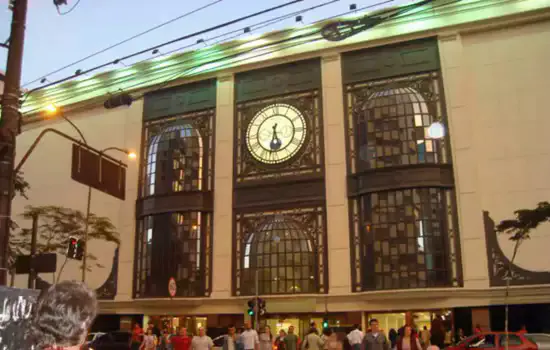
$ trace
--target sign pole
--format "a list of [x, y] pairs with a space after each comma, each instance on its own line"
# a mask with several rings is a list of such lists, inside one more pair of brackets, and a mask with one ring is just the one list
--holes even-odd
[[35, 260], [37, 240], [38, 228], [38, 220], [39, 216], [35, 213], [32, 218], [32, 233], [31, 237], [30, 256], [30, 269], [28, 277], [28, 289], [34, 289], [35, 287], [36, 276], [35, 267]]
[[259, 331], [259, 313], [260, 309], [259, 304], [259, 271], [260, 270], [256, 269], [255, 274], [255, 290], [256, 294], [255, 301], [255, 307], [254, 305], [255, 311], [254, 313], [255, 317], [255, 328], [258, 333]]

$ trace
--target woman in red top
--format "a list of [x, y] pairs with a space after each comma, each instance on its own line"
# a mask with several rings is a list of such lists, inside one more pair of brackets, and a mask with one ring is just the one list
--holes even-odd
[[191, 344], [192, 338], [187, 335], [187, 330], [184, 326], [179, 329], [179, 335], [177, 335], [170, 337], [169, 342], [172, 346], [173, 350], [189, 350], [191, 346]]
[[138, 323], [134, 323], [134, 327], [132, 330], [132, 344], [131, 349], [134, 350], [138, 350], [140, 346], [142, 341], [143, 334], [143, 330], [139, 325]]

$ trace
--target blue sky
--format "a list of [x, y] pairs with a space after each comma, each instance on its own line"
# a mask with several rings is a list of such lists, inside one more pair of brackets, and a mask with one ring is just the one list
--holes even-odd
[[[63, 17], [58, 14], [52, 0], [29, 0], [23, 70], [23, 84], [31, 81], [59, 68], [127, 38], [192, 10], [216, 1], [213, 0], [81, 0], [75, 10]], [[105, 62], [112, 61], [118, 57], [243, 16], [285, 3], [291, 0], [223, 0], [213, 6], [140, 37], [59, 73], [48, 76], [49, 81], [54, 80], [73, 74], [78, 68], [84, 70]], [[159, 50], [165, 52], [189, 44], [193, 44], [200, 38], [205, 39], [250, 25], [317, 5], [328, 0], [304, 0], [298, 3], [202, 36], [193, 38]], [[303, 14], [304, 23], [309, 23], [348, 11], [350, 4], [355, 4], [360, 8], [382, 2], [382, 0], [340, 0], [332, 4]], [[8, 0], [0, 0], [0, 42], [6, 40], [9, 36], [11, 13], [7, 8]], [[257, 32], [265, 32], [294, 25], [294, 19], [290, 18], [261, 29]], [[6, 50], [0, 48], [0, 69], [5, 70], [6, 58]], [[410, 2], [410, 0], [394, 0], [376, 8], [392, 6]], [[67, 11], [77, 0], [68, 0], [69, 5], [60, 7], [61, 11]], [[124, 63], [129, 64], [150, 55], [146, 54]], [[39, 82], [25, 87], [40, 86]]]

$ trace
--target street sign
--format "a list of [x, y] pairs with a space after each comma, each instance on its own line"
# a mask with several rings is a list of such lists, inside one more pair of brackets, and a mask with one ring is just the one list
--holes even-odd
[[[34, 256], [34, 261], [33, 265], [34, 267], [35, 273], [52, 273], [56, 272], [57, 264], [57, 255], [54, 253], [47, 253], [43, 254], [39, 254]], [[26, 274], [30, 273], [31, 265], [31, 259], [30, 255], [21, 255], [17, 256], [15, 264], [16, 274]]]
[[98, 190], [122, 200], [125, 200], [126, 165], [104, 154], [98, 153], [91, 149], [78, 144], [73, 144], [72, 157], [72, 170], [71, 175], [72, 179], [83, 184], [94, 188]]
[[176, 295], [177, 291], [177, 285], [175, 280], [172, 276], [169, 280], [168, 285], [168, 291], [171, 298], [172, 298]]

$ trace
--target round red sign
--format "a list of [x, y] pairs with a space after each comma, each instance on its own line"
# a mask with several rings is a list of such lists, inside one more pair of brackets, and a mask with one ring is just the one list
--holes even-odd
[[177, 291], [177, 285], [175, 280], [172, 276], [169, 280], [168, 285], [168, 290], [170, 297], [174, 297], [176, 295]]

